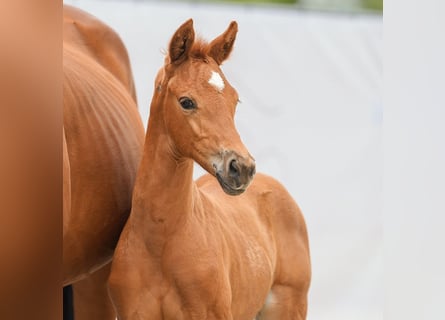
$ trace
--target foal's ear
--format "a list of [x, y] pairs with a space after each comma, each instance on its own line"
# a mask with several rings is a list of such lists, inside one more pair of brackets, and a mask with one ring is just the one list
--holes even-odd
[[193, 27], [193, 20], [189, 19], [179, 27], [173, 36], [170, 42], [169, 49], [169, 53], [170, 63], [179, 64], [184, 61], [187, 57], [189, 51], [193, 44], [195, 35]]
[[226, 31], [222, 34], [213, 40], [209, 45], [209, 56], [213, 58], [219, 65], [228, 58], [232, 50], [238, 29], [237, 21], [232, 21]]

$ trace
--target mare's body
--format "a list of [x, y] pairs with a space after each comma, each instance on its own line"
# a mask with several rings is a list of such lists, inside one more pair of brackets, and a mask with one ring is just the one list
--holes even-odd
[[63, 78], [63, 174], [64, 181], [63, 224], [63, 279], [64, 285], [74, 284], [74, 296], [76, 319], [115, 319], [107, 294], [106, 281], [110, 263], [116, 243], [130, 211], [132, 191], [142, 148], [144, 129], [137, 109], [135, 91], [127, 52], [118, 35], [109, 27], [87, 13], [64, 5]]

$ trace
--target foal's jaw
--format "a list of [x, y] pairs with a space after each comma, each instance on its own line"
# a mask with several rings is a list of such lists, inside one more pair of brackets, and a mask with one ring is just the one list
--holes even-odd
[[238, 195], [244, 192], [251, 182], [256, 171], [254, 159], [249, 154], [247, 157], [243, 157], [233, 151], [225, 151], [212, 158], [212, 165], [214, 170], [214, 174], [223, 190], [227, 195]]

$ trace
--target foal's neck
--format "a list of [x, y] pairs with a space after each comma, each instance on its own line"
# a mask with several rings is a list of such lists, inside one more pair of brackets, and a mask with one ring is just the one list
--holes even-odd
[[151, 245], [154, 251], [161, 250], [163, 244], [170, 234], [182, 226], [191, 213], [198, 194], [193, 178], [193, 160], [182, 158], [178, 159], [175, 155], [168, 137], [167, 132], [163, 126], [163, 120], [156, 117], [149, 122], [143, 154], [134, 190], [132, 214], [134, 221], [146, 236], [146, 242]]

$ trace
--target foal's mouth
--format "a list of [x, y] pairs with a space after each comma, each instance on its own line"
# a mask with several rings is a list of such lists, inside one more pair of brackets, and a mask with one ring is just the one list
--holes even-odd
[[247, 186], [244, 186], [234, 187], [227, 183], [220, 172], [216, 172], [215, 174], [218, 181], [220, 185], [226, 194], [234, 196], [239, 195], [243, 193], [246, 190]]

